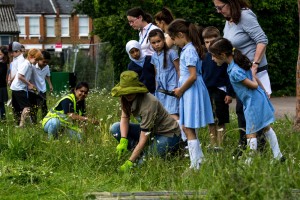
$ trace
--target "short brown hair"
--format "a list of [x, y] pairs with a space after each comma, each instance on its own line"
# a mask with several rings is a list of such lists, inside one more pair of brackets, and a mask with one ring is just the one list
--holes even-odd
[[220, 33], [220, 32], [216, 27], [212, 26], [207, 26], [209, 27], [204, 28], [202, 32], [202, 36], [204, 39], [211, 38], [217, 38], [221, 36]]
[[40, 50], [35, 48], [33, 48], [29, 50], [27, 55], [29, 59], [30, 58], [34, 58], [38, 61], [43, 59], [43, 56]]

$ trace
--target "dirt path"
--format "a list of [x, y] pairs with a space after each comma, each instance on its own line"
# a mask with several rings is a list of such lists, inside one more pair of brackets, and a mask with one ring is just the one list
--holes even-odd
[[[272, 96], [271, 101], [275, 109], [275, 114], [276, 118], [282, 118], [286, 116], [290, 118], [294, 118], [296, 113], [296, 97], [273, 97]], [[233, 111], [235, 111], [235, 107], [236, 103], [235, 98], [232, 103], [230, 105], [230, 109]]]

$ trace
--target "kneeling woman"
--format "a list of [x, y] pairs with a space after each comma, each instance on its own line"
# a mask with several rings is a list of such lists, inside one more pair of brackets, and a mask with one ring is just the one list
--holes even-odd
[[[140, 157], [142, 152], [144, 156], [151, 154], [158, 155], [163, 157], [168, 153], [178, 150], [180, 138], [180, 129], [178, 124], [175, 119], [172, 118], [157, 99], [151, 94], [148, 91], [144, 84], [139, 81], [137, 72], [131, 71], [124, 71], [120, 77], [120, 83], [112, 89], [112, 96], [121, 97], [121, 106], [122, 110], [121, 121], [113, 124], [110, 131], [119, 142], [117, 149], [118, 156], [121, 157], [125, 151], [129, 150], [133, 151], [130, 157], [120, 168], [121, 171], [127, 171], [132, 167], [134, 162]], [[130, 117], [131, 113], [139, 122], [139, 124], [130, 123]]]
[[49, 139], [53, 137], [53, 138], [58, 139], [58, 133], [62, 127], [66, 128], [68, 132], [72, 138], [74, 137], [79, 140], [81, 139], [81, 134], [80, 136], [81, 131], [77, 123], [84, 122], [91, 122], [98, 125], [98, 122], [90, 119], [85, 116], [86, 112], [85, 99], [88, 95], [89, 87], [88, 83], [84, 82], [79, 82], [71, 93], [65, 96], [56, 103], [54, 107], [50, 109], [50, 110], [47, 114], [42, 121], [42, 125], [44, 130], [48, 135]]

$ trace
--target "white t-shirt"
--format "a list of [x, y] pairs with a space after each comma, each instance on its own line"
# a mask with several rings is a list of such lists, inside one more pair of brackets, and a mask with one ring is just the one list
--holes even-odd
[[23, 55], [24, 54], [20, 54], [19, 56], [13, 58], [13, 61], [11, 62], [11, 66], [10, 70], [11, 78], [15, 77], [15, 76], [17, 73], [18, 67], [23, 63], [25, 59]]
[[148, 39], [149, 33], [149, 32], [154, 29], [158, 29], [162, 30], [160, 28], [155, 25], [154, 25], [151, 23], [149, 23], [149, 24], [145, 26], [141, 31], [140, 29], [139, 36], [139, 42], [141, 45], [142, 50], [144, 53], [144, 55], [151, 55], [155, 52], [150, 43]]
[[24, 75], [26, 80], [29, 81], [31, 77], [33, 69], [32, 64], [26, 59], [18, 68], [18, 69], [17, 73], [10, 87], [10, 89], [15, 91], [19, 91], [24, 90], [22, 91], [27, 91], [28, 89], [27, 90], [28, 85], [19, 79], [19, 74]]
[[32, 67], [33, 69], [32, 75], [30, 80], [31, 80], [30, 82], [34, 84], [39, 92], [41, 92], [45, 93], [46, 91], [46, 82], [45, 78], [48, 77], [50, 77], [50, 70], [48, 65], [41, 69], [37, 63], [36, 65]]

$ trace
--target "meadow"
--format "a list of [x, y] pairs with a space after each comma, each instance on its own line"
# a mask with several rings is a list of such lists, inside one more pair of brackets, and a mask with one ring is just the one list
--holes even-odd
[[[0, 199], [20, 200], [25, 199], [92, 199], [88, 194], [94, 192], [125, 192], [148, 191], [176, 191], [180, 192], [189, 191], [206, 191], [204, 195], [196, 194], [191, 199], [300, 199], [300, 133], [293, 130], [293, 120], [288, 118], [279, 119], [272, 125], [277, 135], [281, 149], [287, 160], [282, 163], [273, 159], [269, 145], [263, 153], [259, 153], [255, 156], [251, 165], [246, 165], [244, 156], [238, 160], [233, 160], [232, 154], [235, 149], [239, 137], [235, 112], [231, 114], [231, 123], [227, 125], [227, 129], [224, 144], [224, 151], [217, 153], [208, 151], [206, 147], [209, 143], [208, 130], [204, 128], [199, 130], [199, 136], [206, 159], [198, 172], [185, 173], [189, 165], [189, 158], [179, 155], [165, 159], [151, 157], [142, 166], [134, 168], [131, 173], [122, 174], [118, 170], [119, 166], [123, 164], [129, 155], [124, 156], [120, 161], [117, 157], [115, 150], [118, 142], [109, 134], [109, 126], [120, 119], [120, 108], [119, 99], [111, 97], [109, 91], [103, 90], [99, 91], [91, 91], [87, 99], [87, 107], [88, 115], [92, 116], [101, 121], [100, 126], [88, 125], [81, 143], [69, 139], [67, 135], [61, 135], [58, 140], [49, 140], [39, 124], [35, 125], [29, 125], [21, 129], [15, 127], [10, 106], [6, 108], [8, 121], [0, 123]], [[49, 97], [48, 107], [51, 107], [63, 94]], [[187, 199], [183, 195], [175, 198]]]

